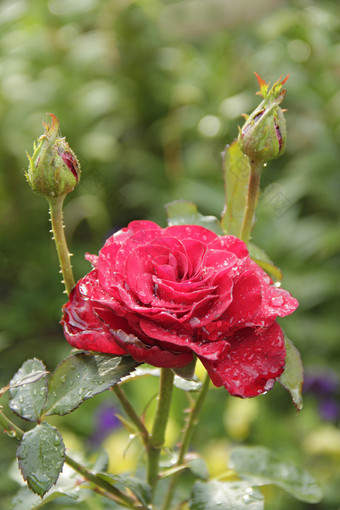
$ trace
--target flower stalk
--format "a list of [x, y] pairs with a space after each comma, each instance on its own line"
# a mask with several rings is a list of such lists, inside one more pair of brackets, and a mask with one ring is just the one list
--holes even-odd
[[63, 278], [62, 282], [64, 283], [66, 293], [69, 295], [75, 284], [70, 258], [71, 256], [68, 249], [64, 231], [62, 208], [65, 195], [47, 199], [49, 202], [50, 218], [52, 227], [53, 237], [55, 242], [59, 260], [61, 271]]
[[239, 237], [242, 241], [247, 242], [249, 241], [254, 222], [255, 212], [257, 206], [260, 189], [260, 181], [263, 164], [262, 162], [258, 163], [250, 161], [250, 170], [248, 187], [245, 207], [243, 220], [240, 231]]
[[147, 476], [147, 480], [154, 494], [156, 485], [158, 481], [159, 465], [159, 461], [160, 453], [165, 441], [165, 434], [170, 410], [173, 388], [174, 372], [170, 369], [166, 368], [162, 368], [161, 371], [160, 385], [157, 410], [149, 442], [147, 453], [148, 467]]
[[148, 431], [131, 404], [127, 398], [124, 392], [120, 386], [117, 384], [112, 387], [112, 388], [118, 399], [122, 407], [128, 416], [136, 427], [140, 433], [143, 442], [146, 448], [150, 447], [149, 446], [149, 435]]
[[[190, 444], [195, 428], [199, 420], [199, 416], [209, 389], [210, 379], [209, 375], [206, 374], [200, 393], [189, 413], [189, 418], [186, 425], [176, 465], [178, 467], [182, 465]], [[174, 493], [174, 492], [180, 477], [180, 473], [177, 473], [172, 476], [164, 502], [162, 510], [169, 510]]]

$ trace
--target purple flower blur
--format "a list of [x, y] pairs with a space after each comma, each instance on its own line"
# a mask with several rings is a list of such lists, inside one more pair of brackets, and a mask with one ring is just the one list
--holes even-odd
[[120, 427], [121, 423], [115, 414], [119, 411], [113, 405], [103, 404], [97, 409], [95, 424], [93, 433], [90, 439], [91, 445], [94, 447], [98, 447], [106, 438], [109, 434]]
[[304, 394], [308, 393], [315, 396], [318, 402], [318, 407], [320, 415], [325, 421], [336, 421], [340, 416], [339, 393], [340, 388], [339, 379], [336, 373], [327, 371], [322, 372], [317, 372], [306, 374], [303, 390]]

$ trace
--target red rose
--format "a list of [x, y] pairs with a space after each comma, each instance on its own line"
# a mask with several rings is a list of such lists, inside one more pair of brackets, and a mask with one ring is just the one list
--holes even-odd
[[269, 390], [283, 371], [285, 363], [285, 348], [282, 330], [275, 321], [277, 316], [283, 317], [292, 313], [299, 304], [286, 290], [275, 287], [267, 274], [251, 260], [245, 243], [233, 236], [220, 236], [200, 226], [173, 226], [163, 229], [151, 221], [136, 221], [109, 238], [97, 256], [87, 255], [94, 269], [78, 282], [65, 306], [62, 322], [66, 338], [71, 345], [77, 348], [118, 355], [130, 354], [135, 360], [160, 367], [181, 367], [191, 363], [194, 354], [201, 360], [216, 386], [224, 386], [233, 396], [252, 397]]

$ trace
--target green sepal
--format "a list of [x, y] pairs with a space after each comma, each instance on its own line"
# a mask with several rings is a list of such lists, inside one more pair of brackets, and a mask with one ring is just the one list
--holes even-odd
[[196, 364], [197, 359], [194, 355], [192, 362], [187, 365], [183, 367], [175, 368], [172, 369], [175, 374], [180, 377], [188, 381], [193, 380], [194, 377]]
[[282, 271], [276, 266], [274, 264], [264, 250], [252, 243], [250, 241], [247, 245], [250, 257], [265, 271], [270, 275], [275, 282], [281, 282], [283, 278]]
[[304, 376], [304, 372], [301, 357], [299, 352], [290, 339], [284, 334], [286, 353], [286, 359], [284, 371], [280, 377], [279, 380], [283, 387], [288, 390], [292, 398], [292, 400], [297, 410], [300, 411], [303, 406], [302, 391]]
[[222, 154], [223, 160], [223, 169], [225, 193], [225, 208], [222, 214], [222, 218], [221, 223], [224, 233], [239, 237], [242, 227], [245, 214], [248, 192], [249, 181], [251, 169], [250, 163], [248, 157], [243, 154], [236, 139], [232, 144], [226, 146]]

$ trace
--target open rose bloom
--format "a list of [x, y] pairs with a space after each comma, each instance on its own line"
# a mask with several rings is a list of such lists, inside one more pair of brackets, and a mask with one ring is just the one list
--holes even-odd
[[151, 221], [134, 221], [108, 239], [98, 255], [87, 255], [93, 266], [93, 270], [78, 282], [65, 306], [62, 322], [66, 338], [71, 345], [77, 348], [121, 356], [129, 353], [137, 362], [145, 362], [158, 367], [178, 368], [188, 365], [196, 355], [202, 362], [215, 386], [224, 386], [233, 396], [252, 397], [269, 390], [284, 370], [286, 353], [283, 333], [275, 318], [291, 314], [299, 303], [286, 291], [275, 286], [269, 277], [249, 256], [246, 244], [234, 236], [220, 236], [200, 226], [191, 225], [171, 226], [164, 229]]

